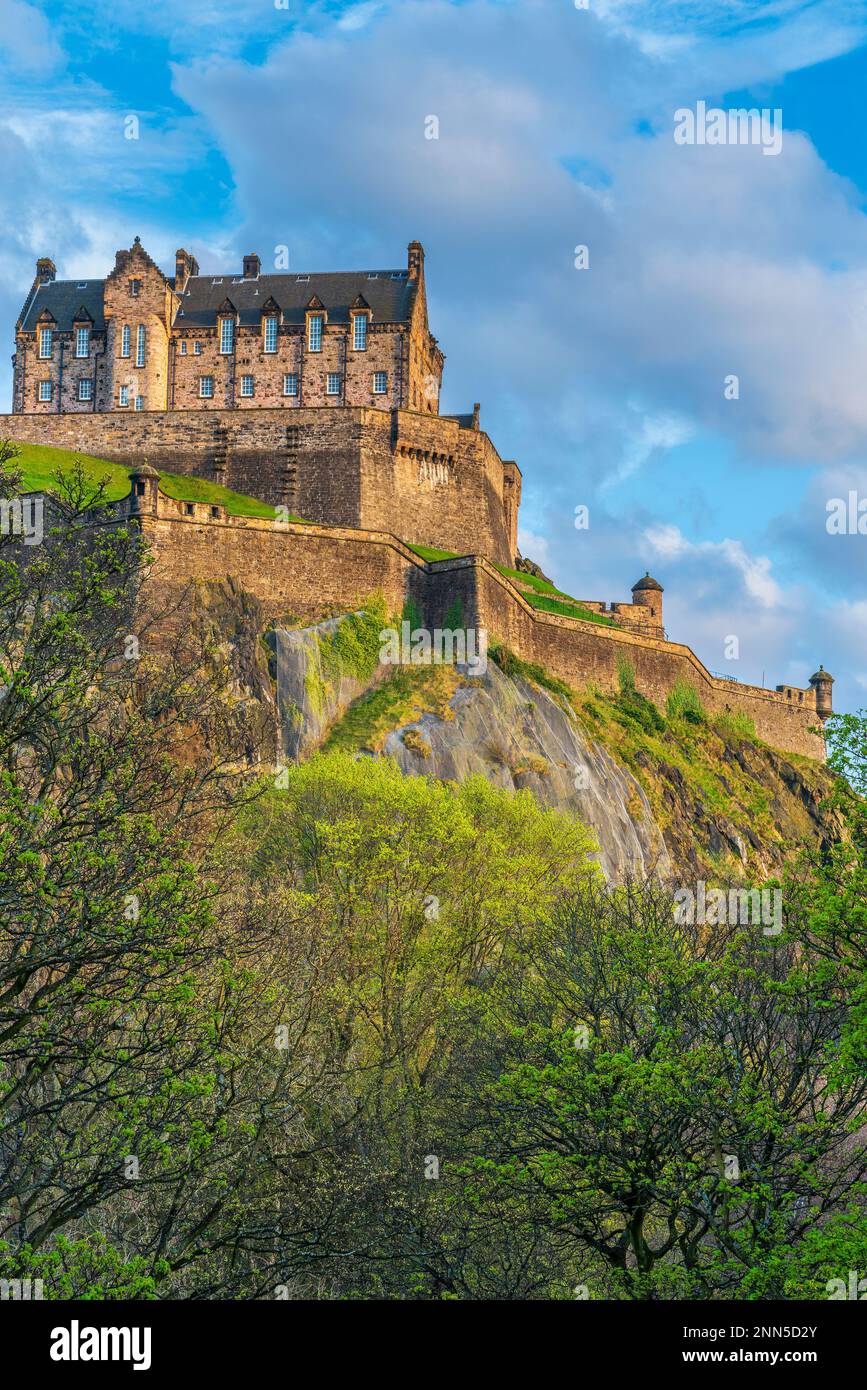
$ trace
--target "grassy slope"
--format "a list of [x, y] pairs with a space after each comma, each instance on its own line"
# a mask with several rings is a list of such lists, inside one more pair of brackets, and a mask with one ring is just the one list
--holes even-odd
[[[21, 470], [23, 490], [28, 491], [51, 491], [55, 485], [55, 473], [71, 469], [78, 460], [88, 475], [95, 483], [107, 478], [105, 497], [107, 501], [120, 500], [130, 492], [129, 469], [125, 466], [96, 457], [39, 445], [21, 444], [18, 456], [10, 466]], [[232, 515], [273, 519], [277, 509], [266, 503], [205, 480], [160, 471], [161, 489], [168, 496], [176, 500], [199, 502], [222, 506]], [[302, 519], [293, 517], [294, 522]]]

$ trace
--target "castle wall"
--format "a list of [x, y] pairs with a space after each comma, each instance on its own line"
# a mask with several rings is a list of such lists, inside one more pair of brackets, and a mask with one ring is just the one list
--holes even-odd
[[[538, 664], [579, 690], [592, 683], [613, 694], [619, 687], [618, 663], [625, 658], [634, 668], [637, 689], [661, 707], [678, 679], [691, 682], [708, 711], [749, 715], [759, 736], [771, 746], [823, 760], [824, 741], [810, 729], [819, 724], [813, 691], [788, 687], [781, 693], [714, 679], [689, 647], [635, 632], [623, 631], [532, 609], [517, 590], [486, 561], [473, 556], [427, 564], [389, 533], [291, 524], [283, 529], [265, 520], [212, 516], [208, 505], [173, 502], [160, 495], [154, 513], [141, 516], [142, 529], [157, 558], [156, 580], [170, 595], [192, 581], [230, 578], [261, 601], [267, 619], [313, 623], [329, 613], [355, 608], [373, 593], [381, 590], [391, 612], [398, 614], [410, 596], [430, 628], [441, 627], [460, 599], [463, 626], [486, 630], [526, 660]], [[119, 515], [125, 515], [129, 504], [120, 504]]]
[[286, 504], [294, 515], [325, 524], [387, 531], [406, 540], [460, 553], [482, 553], [505, 565], [514, 562], [520, 475], [515, 465], [504, 465], [487, 435], [452, 418], [405, 411], [383, 411], [360, 408], [283, 410], [263, 408], [250, 412], [233, 410], [112, 412], [83, 415], [9, 415], [0, 417], [0, 436], [77, 451], [130, 465], [146, 461], [161, 470], [206, 478], [276, 505]]
[[678, 679], [693, 684], [704, 707], [713, 713], [745, 714], [753, 720], [758, 736], [770, 745], [821, 760], [825, 757], [824, 741], [810, 729], [820, 726], [813, 689], [776, 692], [712, 677], [689, 647], [657, 637], [612, 628], [533, 610], [510, 583], [482, 560], [472, 556], [459, 580], [466, 614], [471, 612], [474, 625], [487, 628], [521, 657], [538, 664], [579, 690], [591, 683], [612, 694], [619, 689], [618, 661], [627, 659], [635, 669], [636, 688], [664, 710], [667, 696]]

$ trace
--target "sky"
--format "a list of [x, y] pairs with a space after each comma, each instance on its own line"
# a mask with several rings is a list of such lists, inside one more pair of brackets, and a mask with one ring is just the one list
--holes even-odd
[[[53, 256], [61, 278], [104, 276], [136, 235], [170, 274], [178, 245], [194, 251], [204, 271], [233, 268], [253, 249], [267, 265], [285, 244], [293, 271], [405, 266], [408, 241], [424, 242], [431, 327], [446, 355], [442, 410], [465, 411], [481, 401], [481, 425], [524, 475], [520, 546], [566, 591], [584, 599], [628, 600], [631, 586], [648, 569], [664, 585], [667, 633], [691, 646], [711, 670], [761, 684], [805, 684], [821, 662], [836, 677], [835, 708], [867, 706], [867, 535], [829, 533], [829, 503], [867, 498], [867, 145], [861, 137], [867, 101], [867, 0], [270, 0], [111, 0], [0, 0], [0, 152], [4, 211], [0, 236], [0, 315], [9, 348], [0, 358], [0, 410], [10, 409], [14, 325], [40, 255]], [[780, 110], [781, 148], [771, 155], [759, 144], [679, 143], [677, 111], [696, 111], [705, 108]]]

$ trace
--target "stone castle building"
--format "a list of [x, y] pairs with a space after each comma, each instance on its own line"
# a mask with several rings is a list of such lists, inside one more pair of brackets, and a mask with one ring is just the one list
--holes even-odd
[[42, 257], [17, 324], [13, 379], [14, 413], [65, 413], [198, 410], [364, 406], [438, 412], [444, 358], [428, 328], [422, 245], [410, 243], [406, 269], [317, 274], [263, 273], [258, 254], [245, 255], [240, 273], [201, 275], [195, 258], [182, 248], [176, 252], [175, 275], [167, 277], [136, 239], [131, 249], [117, 251], [115, 266], [105, 279], [57, 281], [54, 261]]
[[[831, 678], [820, 666], [806, 688], [779, 686], [772, 691], [713, 675], [690, 649], [667, 639], [661, 585], [648, 574], [633, 586], [632, 603], [537, 599], [529, 575], [515, 570], [522, 475], [515, 461], [502, 459], [480, 423], [479, 406], [460, 416], [439, 414], [444, 357], [428, 326], [424, 248], [411, 241], [405, 270], [263, 274], [258, 255], [244, 256], [240, 274], [201, 275], [194, 256], [179, 249], [173, 277], [165, 275], [136, 239], [104, 280], [57, 280], [54, 262], [41, 258], [16, 326], [12, 415], [0, 416], [0, 438], [49, 445], [131, 466], [131, 492], [117, 512], [142, 527], [167, 585], [184, 593], [190, 582], [232, 578], [273, 622], [290, 613], [312, 623], [323, 612], [355, 607], [379, 590], [397, 612], [410, 599], [432, 629], [460, 607], [464, 625], [483, 630], [577, 689], [589, 683], [617, 691], [624, 659], [634, 670], [637, 689], [661, 705], [677, 680], [694, 684], [707, 710], [748, 715], [767, 743], [822, 758], [821, 724], [832, 713]], [[160, 471], [202, 478], [289, 510], [289, 521], [236, 516], [219, 502], [172, 501], [160, 487]]]
[[173, 277], [166, 276], [136, 239], [130, 249], [117, 251], [114, 270], [103, 280], [57, 280], [54, 262], [42, 257], [16, 326], [12, 419], [0, 432], [133, 465], [146, 457], [168, 471], [198, 475], [321, 523], [398, 531], [406, 540], [464, 553], [475, 549], [506, 565], [515, 562], [521, 473], [514, 461], [503, 461], [479, 422], [479, 406], [463, 415], [441, 416], [439, 410], [444, 357], [428, 327], [424, 250], [418, 241], [410, 242], [405, 270], [262, 274], [259, 256], [245, 255], [240, 273], [202, 276], [194, 256], [179, 249]]

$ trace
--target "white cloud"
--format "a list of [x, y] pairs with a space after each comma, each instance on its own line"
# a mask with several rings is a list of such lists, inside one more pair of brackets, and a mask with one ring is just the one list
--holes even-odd
[[690, 542], [675, 524], [647, 526], [643, 537], [656, 554], [668, 560], [679, 561], [688, 559], [700, 561], [701, 569], [706, 572], [708, 564], [713, 562], [727, 568], [738, 576], [748, 597], [765, 608], [778, 608], [784, 599], [780, 587], [771, 574], [772, 562], [767, 556], [748, 554], [741, 542], [730, 538], [717, 542], [708, 541]]
[[46, 78], [64, 63], [64, 55], [46, 16], [36, 7], [21, 0], [0, 0], [0, 59], [16, 74]]

